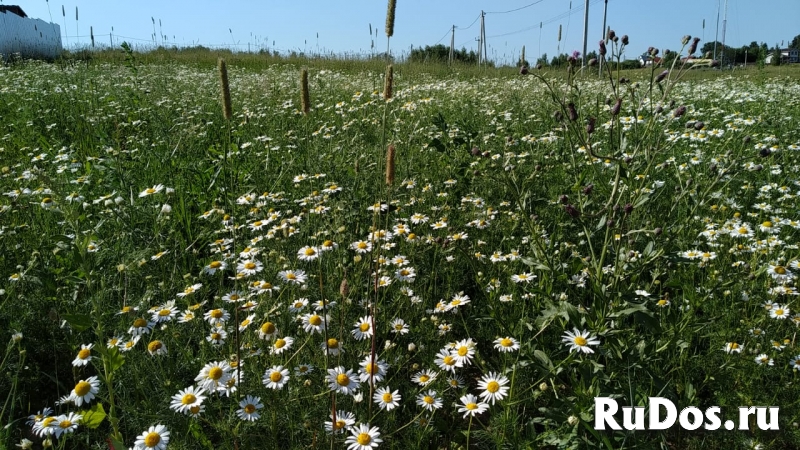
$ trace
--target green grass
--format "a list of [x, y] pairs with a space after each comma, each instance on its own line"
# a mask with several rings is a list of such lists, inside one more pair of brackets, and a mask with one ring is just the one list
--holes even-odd
[[[0, 326], [10, 341], [0, 366], [1, 447], [29, 438], [41, 445], [25, 418], [49, 406], [58, 414], [81, 412], [85, 423], [55, 441], [60, 448], [105, 448], [109, 435], [129, 448], [148, 427], [163, 423], [171, 432], [169, 448], [342, 448], [346, 434], [327, 435], [324, 424], [333, 409], [354, 413], [355, 421], [379, 427], [384, 448], [739, 448], [751, 440], [779, 449], [799, 446], [796, 372], [790, 365], [798, 353], [794, 295], [778, 294], [778, 288], [793, 291], [798, 251], [798, 71], [792, 67], [675, 73], [661, 85], [650, 84], [651, 70], [623, 73], [630, 84], [552, 70], [521, 78], [515, 70], [395, 64], [395, 98], [382, 100], [384, 62], [291, 59], [213, 52], [117, 52], [96, 53], [89, 62], [23, 63], [0, 69], [0, 253]], [[780, 406], [780, 431], [668, 431], [606, 432], [594, 431], [594, 397], [613, 396], [623, 405], [645, 405], [648, 397], [666, 397], [682, 408], [719, 406], [727, 419], [741, 406]], [[243, 360], [240, 385], [234, 393], [209, 395], [195, 419], [170, 409], [171, 397], [190, 386], [207, 363]], [[361, 384], [362, 400], [329, 390], [327, 369], [355, 370], [372, 354], [390, 366], [383, 381]], [[471, 420], [457, 410], [461, 396], [481, 393], [477, 383], [491, 372], [507, 377], [505, 397]], [[461, 385], [454, 387], [433, 360], [452, 343], [466, 342], [474, 357], [456, 370]], [[110, 338], [131, 343], [134, 320], [162, 312], [172, 319], [155, 325], [128, 351], [104, 350]], [[227, 59], [233, 107], [232, 120], [223, 119], [215, 64], [220, 55]], [[99, 395], [87, 405], [54, 404], [90, 376], [99, 376]], [[600, 340], [593, 353], [572, 352], [561, 339], [575, 328]], [[278, 336], [295, 339], [290, 349], [277, 355], [259, 332], [265, 321], [275, 324]], [[301, 316], [327, 299], [324, 333], [305, 332]], [[223, 344], [211, 345], [212, 324], [202, 316], [215, 308], [228, 312]], [[238, 402], [247, 395], [259, 396], [264, 406], [254, 423], [237, 418]], [[370, 393], [386, 386], [402, 395], [398, 408], [382, 412]], [[262, 383], [266, 371], [279, 364], [291, 372], [287, 385], [276, 391]], [[309, 68], [311, 113], [300, 113], [300, 68]], [[418, 407], [416, 397], [429, 389], [435, 390], [443, 405], [432, 414]], [[385, 184], [386, 147], [396, 146], [396, 181]], [[374, 336], [356, 340], [356, 324], [373, 315]], [[786, 320], [772, 319], [765, 305], [774, 302], [793, 311]], [[519, 341], [519, 350], [503, 354], [494, 345], [503, 336]], [[304, 270], [308, 280], [297, 285], [280, 276], [286, 270]], [[72, 366], [83, 345], [94, 344], [88, 365]], [[427, 368], [439, 375], [424, 388], [411, 379]], [[330, 338], [337, 338], [345, 351], [337, 356], [320, 347]], [[254, 262], [257, 273], [236, 278], [237, 263]], [[258, 304], [249, 309], [222, 299], [232, 293]], [[316, 246], [319, 258], [306, 262], [297, 256], [307, 246]], [[228, 268], [210, 275], [203, 270], [214, 261], [224, 261]], [[403, 319], [409, 332], [393, 333], [392, 320]], [[775, 366], [759, 365], [753, 359], [764, 352]], [[400, 268], [413, 268], [413, 280], [401, 281]], [[168, 350], [164, 356], [150, 353], [156, 340]], [[722, 350], [732, 341], [744, 347], [740, 354]], [[300, 363], [315, 366], [310, 374], [295, 373]], [[359, 241], [371, 244], [363, 254], [355, 250]], [[571, 122], [568, 103], [575, 104], [577, 119]], [[179, 324], [185, 311], [196, 317]], [[236, 326], [254, 313], [240, 333]], [[622, 98], [619, 115], [610, 110]], [[396, 235], [384, 241], [380, 229]], [[392, 283], [375, 288], [383, 276]]]

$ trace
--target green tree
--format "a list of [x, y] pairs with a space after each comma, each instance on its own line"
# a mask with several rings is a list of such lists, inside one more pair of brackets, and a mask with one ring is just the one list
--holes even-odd
[[798, 49], [800, 49], [800, 35], [797, 35], [790, 41], [789, 48]]
[[773, 51], [773, 56], [771, 61], [771, 65], [775, 66], [779, 66], [781, 63], [781, 56], [782, 56], [780, 47], [776, 44], [776, 45]]

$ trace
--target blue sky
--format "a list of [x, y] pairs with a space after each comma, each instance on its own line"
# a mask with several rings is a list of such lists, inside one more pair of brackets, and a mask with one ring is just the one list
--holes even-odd
[[[124, 39], [141, 46], [152, 45], [154, 17], [158, 44], [162, 33], [170, 43], [181, 45], [200, 44], [211, 47], [226, 46], [243, 50], [267, 47], [284, 52], [289, 51], [365, 54], [371, 52], [370, 25], [379, 31], [374, 50], [380, 52], [386, 49], [385, 23], [386, 0], [230, 0], [226, 1], [186, 0], [72, 0], [48, 2], [44, 0], [18, 1], [0, 0], [1, 4], [19, 4], [31, 17], [54, 21], [61, 26], [62, 42], [70, 47], [89, 44], [89, 26], [93, 27], [97, 44], [109, 45], [113, 26], [115, 46]], [[398, 0], [395, 30], [391, 43], [392, 53], [407, 52], [409, 48], [440, 43], [449, 46], [451, 25], [456, 25], [455, 42], [457, 48], [477, 49], [480, 10], [486, 11], [485, 24], [490, 59], [506, 63], [518, 58], [522, 45], [526, 46], [527, 59], [533, 61], [543, 52], [552, 57], [559, 50], [558, 29], [562, 26], [561, 53], [582, 50], [584, 0]], [[725, 0], [608, 0], [608, 24], [619, 34], [629, 34], [631, 43], [626, 56], [632, 58], [646, 50], [648, 46], [678, 50], [681, 36], [688, 34], [713, 42], [716, 30], [718, 6], [724, 10]], [[755, 40], [773, 46], [800, 34], [800, 0], [728, 0], [726, 44], [739, 47]], [[595, 49], [602, 34], [604, 0], [590, 0], [589, 49]], [[722, 41], [723, 10], [720, 14], [719, 37]], [[79, 21], [74, 20], [76, 6], [79, 12]], [[62, 4], [67, 16], [62, 17]]]

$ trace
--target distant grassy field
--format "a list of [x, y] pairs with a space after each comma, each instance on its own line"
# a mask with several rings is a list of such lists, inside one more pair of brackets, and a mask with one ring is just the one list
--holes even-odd
[[[516, 69], [394, 64], [390, 98], [386, 98], [386, 62], [290, 59], [215, 52], [114, 52], [52, 63], [24, 62], [0, 68], [0, 328], [8, 343], [0, 361], [0, 448], [51, 442], [58, 448], [296, 448], [605, 448], [795, 448], [800, 446], [796, 279], [799, 269], [800, 84], [798, 67], [678, 70], [656, 83], [661, 68], [597, 75], [559, 69], [519, 75]], [[746, 430], [595, 431], [595, 397], [614, 397], [621, 406], [646, 406], [649, 397], [665, 397], [681, 408], [720, 406], [722, 419], [738, 422], [737, 407], [780, 406], [776, 430], [761, 430], [753, 415]], [[218, 57], [225, 58], [232, 115], [225, 117]], [[309, 104], [302, 105], [300, 69], [308, 70]]]

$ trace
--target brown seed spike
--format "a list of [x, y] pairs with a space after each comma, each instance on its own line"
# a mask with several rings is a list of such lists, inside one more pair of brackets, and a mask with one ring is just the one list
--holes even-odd
[[226, 61], [221, 58], [218, 61], [218, 68], [222, 93], [222, 99], [223, 115], [226, 120], [231, 120], [232, 116], [232, 107]]
[[386, 26], [385, 30], [387, 37], [392, 37], [394, 32], [395, 17], [396, 5], [396, 0], [389, 0], [388, 3], [386, 22]]
[[390, 186], [394, 183], [395, 177], [395, 147], [392, 143], [388, 147], [386, 157], [386, 174], [385, 176], [387, 185]]
[[388, 100], [392, 98], [393, 94], [393, 65], [389, 65], [385, 76], [384, 95], [384, 100]]
[[310, 110], [310, 99], [308, 81], [308, 70], [305, 68], [301, 70], [301, 107], [304, 114], [309, 114]]

